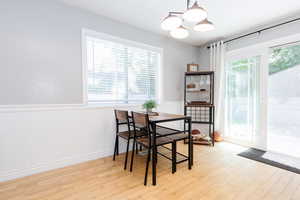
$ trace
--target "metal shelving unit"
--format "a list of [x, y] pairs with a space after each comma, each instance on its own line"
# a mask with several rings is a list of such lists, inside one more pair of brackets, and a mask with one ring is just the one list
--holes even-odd
[[214, 146], [214, 139], [215, 117], [214, 94], [214, 71], [205, 71], [201, 72], [185, 72], [184, 107], [184, 114], [192, 118], [192, 126], [196, 126], [200, 131], [206, 135], [206, 139], [201, 138], [197, 135], [193, 136], [194, 138], [194, 144], [201, 144], [210, 145]]

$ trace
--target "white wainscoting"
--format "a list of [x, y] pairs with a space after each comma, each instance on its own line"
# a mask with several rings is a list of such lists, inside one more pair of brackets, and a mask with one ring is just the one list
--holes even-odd
[[[4, 113], [0, 110], [0, 182], [22, 177], [70, 165], [100, 158], [112, 155], [113, 151], [115, 134], [115, 125], [113, 111], [112, 107], [108, 108], [86, 107], [74, 106], [64, 109], [60, 107], [51, 109], [47, 108], [5, 109]], [[159, 111], [174, 113], [183, 113], [183, 103], [179, 101], [165, 102], [159, 107]], [[128, 109], [140, 109], [140, 107], [128, 107]], [[124, 150], [124, 142], [121, 146], [121, 150]]]

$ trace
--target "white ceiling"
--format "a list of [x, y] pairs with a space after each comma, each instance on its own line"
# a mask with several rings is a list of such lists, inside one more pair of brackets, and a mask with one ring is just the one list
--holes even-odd
[[[216, 39], [230, 36], [274, 21], [287, 17], [295, 15], [300, 9], [300, 0], [217, 0], [198, 0], [199, 4], [206, 8], [208, 12], [209, 20], [215, 23], [216, 30], [205, 33], [190, 31], [191, 36], [181, 41], [194, 45], [200, 45]], [[167, 15], [169, 11], [183, 11], [186, 7], [186, 0], [60, 0], [69, 5], [79, 7], [121, 22], [129, 24], [142, 29], [164, 35], [168, 35], [168, 33], [161, 30], [160, 25], [161, 20]]]

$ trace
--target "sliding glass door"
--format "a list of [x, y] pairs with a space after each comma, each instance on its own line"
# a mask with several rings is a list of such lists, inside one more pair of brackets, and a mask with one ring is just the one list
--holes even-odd
[[300, 42], [292, 42], [300, 40], [300, 35], [292, 37], [230, 52], [228, 52], [226, 57], [225, 106], [225, 138], [234, 142], [247, 145], [253, 147], [290, 155], [296, 157], [300, 157], [300, 56]]
[[293, 156], [300, 157], [300, 43], [288, 44], [290, 45], [278, 46], [271, 49], [269, 55], [269, 62], [268, 85], [268, 130], [267, 145], [269, 150]]
[[225, 133], [227, 138], [236, 142], [242, 143], [246, 144], [251, 145], [255, 143], [255, 137], [257, 133], [258, 122], [259, 100], [259, 74], [261, 59], [259, 55], [255, 56], [243, 57], [236, 58], [232, 58], [227, 61], [226, 70], [226, 87], [225, 106], [226, 104], [225, 113]]

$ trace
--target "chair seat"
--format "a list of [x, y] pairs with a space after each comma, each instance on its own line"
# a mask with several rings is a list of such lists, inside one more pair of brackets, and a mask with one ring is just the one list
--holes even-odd
[[[129, 137], [129, 131], [122, 131], [124, 132], [119, 132], [118, 135], [119, 136], [125, 139], [128, 139]], [[141, 131], [137, 131], [136, 134], [137, 137], [145, 136], [146, 134], [145, 132]], [[134, 136], [134, 131], [130, 131], [130, 138], [133, 138]]]
[[[171, 143], [173, 142], [173, 139], [166, 137], [160, 137], [156, 138], [156, 145], [159, 146]], [[137, 141], [139, 143], [146, 147], [149, 147], [149, 141], [148, 137], [140, 137], [142, 138], [138, 138]], [[153, 144], [153, 141], [151, 141], [151, 144]]]
[[177, 134], [166, 136], [169, 138], [176, 141], [187, 139], [188, 139], [188, 134], [180, 133], [181, 134]]

